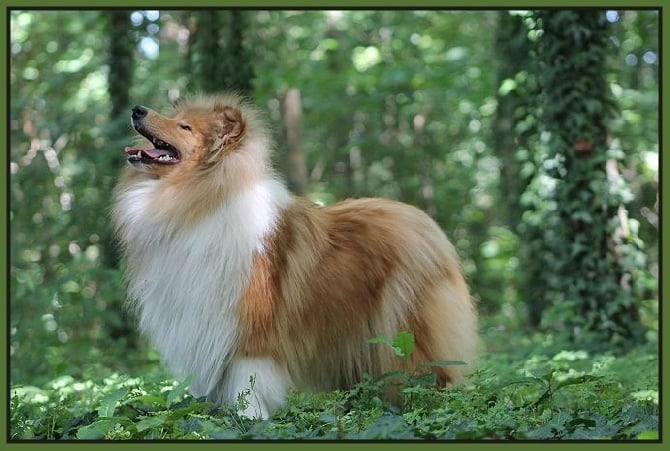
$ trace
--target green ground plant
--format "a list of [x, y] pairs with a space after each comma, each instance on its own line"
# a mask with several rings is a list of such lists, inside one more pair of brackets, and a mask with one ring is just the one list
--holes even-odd
[[[587, 439], [640, 440], [657, 440], [659, 428], [658, 387], [658, 361], [655, 344], [651, 343], [623, 354], [609, 353], [594, 354], [582, 349], [568, 349], [563, 342], [546, 335], [525, 336], [490, 327], [484, 337], [489, 349], [483, 352], [478, 368], [466, 384], [439, 390], [434, 387], [430, 379], [418, 372], [402, 370], [376, 378], [368, 376], [350, 390], [324, 393], [291, 392], [286, 405], [266, 420], [238, 416], [236, 409], [245, 403], [244, 396], [234, 405], [218, 407], [188, 394], [188, 381], [175, 382], [157, 368], [139, 378], [115, 374], [101, 380], [79, 380], [66, 375], [41, 386], [14, 386], [11, 392], [10, 440], [411, 440], [583, 440]], [[377, 337], [372, 342], [392, 345], [399, 353], [399, 369], [411, 354], [413, 337], [403, 332], [392, 339]], [[384, 392], [400, 380], [398, 402], [391, 404], [385, 401]], [[507, 342], [505, 349], [493, 344]]]

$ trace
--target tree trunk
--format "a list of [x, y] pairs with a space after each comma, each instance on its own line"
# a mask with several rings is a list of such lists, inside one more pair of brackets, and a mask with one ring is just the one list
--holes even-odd
[[[108, 78], [108, 91], [111, 103], [109, 136], [111, 142], [127, 133], [129, 120], [129, 113], [131, 104], [130, 95], [131, 82], [134, 78], [134, 55], [136, 44], [130, 25], [130, 15], [132, 11], [112, 10], [107, 13], [107, 31], [109, 39], [108, 56], [109, 73]], [[109, 325], [109, 334], [113, 339], [125, 338], [130, 348], [137, 346], [138, 336], [129, 325], [131, 323], [126, 310], [119, 299], [111, 299], [106, 309], [123, 319], [118, 326]], [[112, 227], [107, 223], [100, 234], [101, 260], [104, 266], [112, 268], [118, 267], [121, 257], [118, 246], [114, 239]], [[123, 163], [122, 159], [115, 157], [109, 161], [108, 166], [118, 174]], [[106, 185], [114, 182], [116, 178], [97, 177], [102, 185]], [[101, 192], [108, 192], [112, 189], [111, 185], [102, 187]]]
[[228, 32], [226, 38], [221, 46], [225, 51], [220, 60], [225, 61], [225, 66], [227, 89], [233, 89], [247, 96], [251, 96], [253, 89], [252, 83], [254, 75], [252, 60], [253, 62], [253, 57], [246, 43], [245, 35], [249, 27], [250, 16], [251, 12], [235, 10], [229, 12], [227, 16], [228, 22]]
[[[553, 166], [552, 175], [557, 182], [554, 197], [559, 222], [553, 233], [556, 282], [554, 304], [564, 309], [564, 322], [576, 339], [588, 332], [609, 340], [618, 340], [628, 343], [636, 336], [639, 324], [638, 309], [630, 285], [622, 282], [631, 279], [634, 273], [642, 268], [638, 267], [641, 255], [636, 239], [627, 228], [624, 201], [624, 181], [606, 170], [614, 157], [608, 150], [607, 123], [615, 111], [606, 76], [608, 25], [603, 10], [548, 10], [536, 14], [543, 31], [540, 43], [540, 77], [544, 94], [544, 122], [550, 135], [547, 163]], [[627, 230], [627, 236], [622, 236], [621, 230]], [[572, 305], [567, 311], [564, 305]]]
[[497, 109], [493, 124], [495, 152], [501, 162], [501, 201], [500, 216], [510, 229], [526, 239], [521, 241], [519, 256], [522, 267], [526, 268], [519, 276], [518, 291], [527, 307], [530, 325], [535, 329], [540, 326], [543, 311], [546, 306], [546, 284], [542, 282], [544, 278], [544, 265], [537, 263], [535, 254], [541, 247], [541, 237], [544, 230], [528, 223], [522, 223], [522, 216], [525, 208], [521, 201], [522, 194], [528, 187], [530, 179], [528, 174], [524, 177], [521, 170], [522, 162], [519, 155], [521, 149], [528, 149], [528, 139], [534, 130], [526, 129], [519, 131], [520, 125], [530, 117], [535, 115], [534, 106], [537, 95], [530, 82], [533, 72], [532, 50], [534, 46], [528, 38], [528, 28], [524, 22], [524, 16], [501, 10], [498, 14], [498, 27], [496, 41], [496, 52], [499, 56], [498, 77]]
[[128, 117], [129, 93], [134, 70], [134, 62], [133, 55], [135, 47], [135, 42], [130, 32], [130, 11], [113, 10], [107, 13], [108, 22], [109, 46], [109, 61], [108, 90], [111, 102], [110, 116], [112, 120]]
[[303, 147], [302, 122], [302, 111], [300, 93], [298, 89], [293, 88], [286, 91], [284, 102], [284, 123], [286, 131], [288, 150], [287, 154], [288, 164], [288, 171], [287, 175], [290, 188], [297, 194], [302, 195], [306, 194], [308, 189], [307, 170], [307, 165]]
[[[435, 201], [435, 192], [432, 174], [431, 156], [424, 154], [419, 163], [422, 176], [422, 182], [421, 197], [423, 201], [423, 208], [433, 219], [437, 219], [438, 213]], [[413, 118], [414, 136], [413, 142], [416, 149], [422, 149], [425, 145], [425, 116], [418, 114]]]
[[[108, 53], [108, 91], [111, 104], [110, 113], [110, 127], [108, 133], [112, 142], [114, 138], [125, 135], [128, 126], [130, 105], [130, 89], [134, 71], [134, 54], [136, 42], [131, 32], [130, 21], [131, 11], [113, 10], [105, 14], [107, 21], [107, 31], [109, 40]], [[111, 228], [107, 227], [101, 235], [102, 261], [105, 266], [112, 267], [118, 266], [120, 255], [114, 240]], [[110, 170], [120, 171], [121, 160], [117, 158], [110, 159], [108, 164]], [[101, 192], [109, 192], [112, 186], [103, 186]], [[104, 178], [98, 178], [103, 182]]]
[[252, 93], [253, 67], [251, 54], [246, 44], [245, 35], [249, 26], [249, 12], [236, 10], [230, 11], [218, 11], [204, 10], [193, 13], [188, 61], [189, 61], [192, 84], [188, 87], [193, 91], [216, 92], [233, 90], [249, 97]]
[[520, 202], [521, 195], [528, 183], [521, 175], [521, 166], [517, 155], [519, 148], [524, 145], [526, 137], [517, 132], [518, 123], [531, 111], [532, 95], [522, 79], [521, 74], [531, 70], [531, 43], [527, 37], [528, 29], [520, 15], [514, 15], [507, 11], [500, 11], [498, 17], [498, 26], [496, 44], [497, 53], [500, 61], [497, 74], [499, 90], [497, 96], [497, 109], [493, 124], [494, 132], [495, 150], [502, 163], [501, 174], [501, 186], [503, 205], [502, 212], [506, 217], [506, 222], [512, 230], [516, 230], [520, 221], [522, 209]]
[[191, 37], [191, 45], [189, 53], [191, 66], [190, 89], [194, 91], [215, 92], [224, 89], [225, 81], [225, 75], [220, 67], [220, 61], [219, 34], [223, 24], [219, 22], [220, 13], [216, 11], [202, 10], [194, 13], [193, 26]]

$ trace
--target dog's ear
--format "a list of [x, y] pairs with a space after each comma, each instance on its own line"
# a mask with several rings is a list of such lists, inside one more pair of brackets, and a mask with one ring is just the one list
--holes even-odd
[[218, 120], [218, 131], [217, 135], [222, 147], [230, 146], [239, 143], [242, 138], [244, 132], [245, 126], [241, 112], [235, 108], [227, 106], [217, 110]]
[[182, 96], [177, 98], [172, 102], [173, 109], [176, 110], [180, 109], [181, 106], [184, 105], [187, 99], [186, 97]]

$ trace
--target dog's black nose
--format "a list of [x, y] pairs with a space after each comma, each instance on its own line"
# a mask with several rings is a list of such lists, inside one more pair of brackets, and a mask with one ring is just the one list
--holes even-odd
[[142, 106], [138, 105], [137, 105], [132, 108], [132, 118], [134, 119], [138, 119], [142, 118], [146, 116], [148, 112], [148, 109]]

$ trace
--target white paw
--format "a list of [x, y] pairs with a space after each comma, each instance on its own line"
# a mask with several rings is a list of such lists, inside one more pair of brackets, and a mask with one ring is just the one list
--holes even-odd
[[291, 386], [290, 376], [272, 359], [241, 359], [233, 362], [228, 372], [225, 384], [225, 394], [228, 402], [235, 403], [239, 408], [238, 412], [246, 417], [267, 419], [276, 409], [284, 405], [288, 390]]

